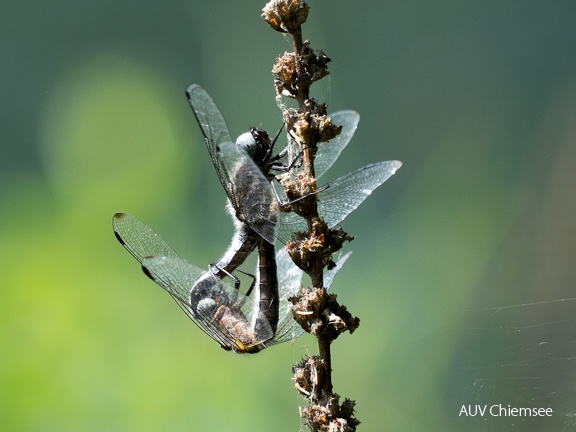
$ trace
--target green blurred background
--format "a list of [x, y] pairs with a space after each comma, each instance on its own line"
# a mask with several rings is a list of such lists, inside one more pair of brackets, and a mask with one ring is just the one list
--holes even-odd
[[[209, 91], [225, 115], [233, 136], [256, 124], [275, 131], [282, 121], [275, 103], [270, 70], [276, 55], [290, 49], [289, 41], [267, 27], [259, 16], [264, 1], [41, 2], [4, 2], [0, 16], [0, 252], [2, 279], [0, 310], [0, 429], [9, 431], [299, 431], [298, 406], [304, 403], [292, 388], [290, 366], [306, 353], [315, 353], [314, 340], [307, 336], [248, 358], [224, 352], [181, 313], [166, 293], [149, 281], [113, 236], [110, 219], [115, 211], [128, 211], [156, 229], [183, 256], [200, 267], [218, 258], [229, 242], [233, 227], [223, 208], [225, 199], [183, 92], [194, 81]], [[332, 58], [330, 78], [316, 87], [316, 96], [333, 110], [356, 109], [361, 115], [360, 126], [348, 149], [328, 175], [333, 177], [374, 161], [398, 158], [403, 168], [346, 220], [344, 227], [357, 238], [350, 246], [354, 253], [332, 288], [362, 323], [357, 332], [340, 338], [333, 347], [335, 391], [357, 401], [357, 413], [364, 431], [527, 430], [576, 430], [576, 193], [576, 1], [389, 1], [366, 3], [313, 0], [304, 35]], [[463, 403], [553, 407], [555, 416], [547, 419], [458, 418]]]

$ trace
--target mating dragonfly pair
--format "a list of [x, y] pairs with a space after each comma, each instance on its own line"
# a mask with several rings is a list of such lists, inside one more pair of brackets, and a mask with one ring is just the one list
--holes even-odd
[[[301, 286], [302, 271], [293, 264], [284, 247], [275, 252], [275, 241], [287, 242], [291, 233], [306, 229], [305, 221], [294, 213], [279, 211], [279, 194], [274, 181], [279, 173], [299, 170], [298, 165], [280, 163], [287, 150], [274, 155], [274, 146], [277, 136], [272, 141], [264, 130], [253, 129], [239, 136], [235, 143], [231, 139], [225, 120], [211, 97], [199, 85], [192, 85], [187, 90], [188, 99], [202, 132], [211, 158], [228, 198], [227, 207], [234, 220], [235, 232], [230, 246], [218, 262], [203, 270], [186, 262], [153, 230], [130, 215], [117, 212], [113, 218], [113, 227], [117, 239], [140, 263], [145, 274], [169, 293], [191, 320], [225, 349], [243, 353], [255, 353], [267, 347], [293, 339], [301, 335], [303, 331], [292, 317], [288, 298], [297, 294]], [[387, 161], [368, 165], [329, 183], [321, 189], [318, 199], [318, 211], [331, 229], [342, 221], [376, 188], [389, 178], [402, 164], [397, 161]], [[315, 163], [316, 177], [320, 178], [334, 163], [353, 135], [359, 120], [358, 114], [352, 111], [340, 111], [330, 116], [335, 124], [342, 126], [342, 133], [330, 141], [319, 145]], [[233, 274], [257, 248], [258, 263], [254, 283], [245, 294], [239, 290], [239, 280]], [[329, 287], [334, 277], [349, 256], [347, 253], [336, 262], [336, 266], [325, 275], [325, 286]], [[226, 277], [235, 282], [233, 286], [225, 282]]]

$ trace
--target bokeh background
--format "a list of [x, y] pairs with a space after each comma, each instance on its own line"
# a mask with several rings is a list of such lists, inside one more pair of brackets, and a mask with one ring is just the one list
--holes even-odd
[[[288, 40], [268, 27], [259, 16], [264, 1], [82, 2], [4, 2], [0, 16], [0, 428], [9, 431], [298, 431], [301, 427], [290, 367], [305, 354], [317, 352], [309, 336], [250, 357], [228, 354], [186, 319], [166, 293], [149, 281], [113, 236], [110, 219], [115, 211], [128, 211], [155, 228], [182, 255], [200, 267], [216, 260], [228, 244], [233, 227], [223, 208], [225, 198], [183, 93], [187, 84], [200, 82], [219, 104], [234, 136], [255, 124], [275, 131], [282, 121], [275, 103], [270, 70], [276, 56], [291, 48]], [[330, 78], [317, 85], [316, 96], [334, 110], [355, 109], [362, 115], [357, 135], [327, 177], [334, 177], [373, 161], [399, 158], [405, 166], [345, 221], [344, 227], [357, 238], [350, 246], [354, 253], [332, 288], [362, 323], [355, 335], [343, 335], [333, 346], [335, 391], [356, 401], [361, 430], [419, 431], [474, 430], [576, 430], [576, 54], [576, 3], [572, 1], [386, 1], [369, 3], [313, 0], [304, 36], [333, 59]], [[553, 418], [529, 419], [458, 416], [464, 404], [554, 408]]]

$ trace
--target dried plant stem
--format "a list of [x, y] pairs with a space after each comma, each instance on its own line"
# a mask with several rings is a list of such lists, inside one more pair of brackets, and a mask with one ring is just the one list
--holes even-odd
[[327, 65], [330, 60], [322, 51], [315, 52], [308, 41], [303, 41], [301, 25], [306, 21], [309, 9], [308, 5], [298, 0], [271, 0], [263, 10], [263, 17], [272, 28], [281, 32], [291, 34], [294, 40], [294, 52], [284, 54], [278, 58], [273, 70], [277, 95], [294, 99], [297, 103], [298, 109], [282, 105], [289, 141], [302, 151], [303, 169], [295, 176], [290, 176], [283, 183], [288, 199], [295, 201], [291, 209], [307, 221], [308, 231], [294, 234], [293, 239], [287, 245], [288, 252], [295, 263], [310, 276], [313, 288], [303, 290], [301, 294], [292, 298], [294, 317], [305, 330], [318, 338], [319, 356], [305, 358], [293, 368], [295, 385], [299, 392], [309, 400], [309, 406], [300, 410], [312, 431], [355, 431], [359, 422], [354, 416], [354, 402], [347, 399], [340, 405], [338, 395], [333, 393], [330, 343], [346, 330], [351, 333], [359, 326], [359, 319], [351, 315], [344, 306], [337, 304], [335, 295], [327, 293], [323, 285], [323, 273], [326, 266], [333, 265], [332, 254], [340, 249], [345, 241], [353, 239], [341, 229], [329, 229], [318, 213], [316, 195], [317, 190], [314, 169], [314, 160], [318, 143], [329, 141], [340, 133], [341, 128], [333, 124], [327, 115], [326, 106], [310, 98], [310, 87], [312, 83], [328, 75]]
[[333, 388], [332, 384], [331, 375], [332, 368], [331, 367], [331, 353], [330, 349], [331, 341], [325, 338], [320, 337], [318, 338], [319, 350], [319, 356], [323, 361], [326, 369], [328, 373], [324, 377], [322, 384], [323, 387], [322, 390], [324, 394], [332, 393]]

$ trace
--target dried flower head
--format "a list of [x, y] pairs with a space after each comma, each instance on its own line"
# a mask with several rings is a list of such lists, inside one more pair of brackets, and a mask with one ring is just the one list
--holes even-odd
[[347, 399], [340, 406], [339, 401], [339, 397], [336, 393], [329, 397], [321, 398], [318, 403], [305, 408], [301, 408], [301, 416], [305, 418], [312, 431], [341, 432], [351, 432], [356, 431], [357, 427], [360, 423], [354, 416], [354, 402]]
[[298, 115], [299, 119], [294, 123], [293, 130], [295, 135], [302, 144], [306, 145], [315, 145], [320, 142], [326, 142], [334, 138], [339, 135], [342, 129], [342, 126], [338, 126], [333, 123], [331, 118], [325, 114], [326, 107], [323, 105], [314, 105], [319, 112], [320, 113], [303, 112]]
[[276, 90], [277, 94], [298, 99], [298, 89], [307, 91], [311, 84], [321, 79], [329, 74], [328, 68], [328, 64], [331, 60], [322, 50], [315, 52], [310, 46], [309, 41], [304, 41], [298, 52], [285, 53], [280, 57], [278, 57], [272, 71], [274, 75]]
[[303, 23], [306, 21], [308, 15], [309, 7], [307, 4], [298, 0], [272, 0], [264, 6], [262, 15], [265, 20], [274, 30], [285, 33], [294, 33], [298, 31]]
[[322, 375], [325, 369], [325, 364], [322, 359], [316, 356], [302, 360], [291, 369], [294, 375], [295, 386], [300, 393], [315, 400], [317, 393], [318, 384], [322, 379]]
[[338, 304], [336, 295], [332, 294], [328, 294], [326, 290], [317, 288], [304, 289], [300, 295], [288, 299], [293, 305], [293, 311], [294, 319], [308, 332], [316, 336], [321, 335], [327, 338], [331, 341], [336, 339], [340, 334], [346, 331], [353, 333], [358, 327], [360, 322], [359, 318], [352, 316], [345, 306]]
[[295, 97], [294, 84], [297, 76], [296, 65], [296, 56], [293, 52], [289, 53], [287, 52], [282, 56], [277, 58], [275, 65], [273, 67], [272, 72], [274, 75], [274, 82], [277, 94], [289, 97]]

